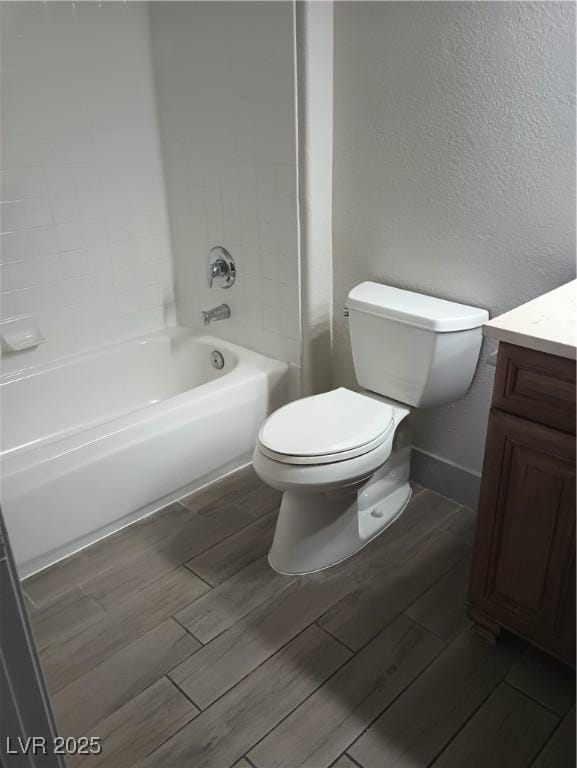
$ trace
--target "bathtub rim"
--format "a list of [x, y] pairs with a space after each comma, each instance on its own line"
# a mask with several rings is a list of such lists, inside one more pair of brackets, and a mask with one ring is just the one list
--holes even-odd
[[[60, 431], [3, 451], [0, 438], [0, 475], [2, 479], [22, 470], [32, 462], [42, 462], [75, 450], [148, 421], [161, 418], [186, 405], [195, 395], [203, 396], [209, 392], [228, 389], [239, 379], [262, 373], [288, 372], [288, 364], [236, 344], [208, 335], [196, 335], [191, 330], [181, 326], [171, 327], [77, 355], [61, 358], [60, 363], [34, 366], [34, 372], [17, 378], [4, 381], [0, 377], [0, 398], [3, 384], [15, 382], [34, 375], [41, 375], [62, 367], [72, 367], [74, 361], [103, 356], [111, 349], [118, 350], [164, 337], [175, 338], [188, 338], [205, 346], [224, 350], [235, 357], [233, 367], [225, 374], [156, 402], [138, 406], [131, 410], [113, 414], [101, 420]], [[81, 440], [83, 434], [87, 439]]]

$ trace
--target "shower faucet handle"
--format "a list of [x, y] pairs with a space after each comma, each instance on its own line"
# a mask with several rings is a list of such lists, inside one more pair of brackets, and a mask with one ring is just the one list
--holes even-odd
[[233, 258], [229, 252], [222, 246], [216, 246], [210, 249], [208, 256], [208, 284], [211, 289], [215, 285], [221, 288], [230, 288], [234, 284], [236, 277], [236, 266]]

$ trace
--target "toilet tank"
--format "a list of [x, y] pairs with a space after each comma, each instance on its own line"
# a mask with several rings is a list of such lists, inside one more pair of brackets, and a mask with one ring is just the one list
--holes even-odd
[[430, 407], [452, 402], [463, 396], [470, 386], [476, 367], [482, 339], [482, 324], [490, 318], [486, 310], [372, 282], [364, 282], [351, 290], [346, 300], [355, 372], [359, 385], [363, 388], [405, 404], [417, 407]]

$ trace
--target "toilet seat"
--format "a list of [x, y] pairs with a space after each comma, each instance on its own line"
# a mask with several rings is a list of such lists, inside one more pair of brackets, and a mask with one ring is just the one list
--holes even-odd
[[327, 464], [343, 461], [371, 452], [380, 446], [390, 435], [395, 423], [392, 406], [342, 387], [326, 393], [305, 398], [288, 404], [271, 415], [264, 423], [259, 433], [259, 450], [270, 459], [285, 464]]

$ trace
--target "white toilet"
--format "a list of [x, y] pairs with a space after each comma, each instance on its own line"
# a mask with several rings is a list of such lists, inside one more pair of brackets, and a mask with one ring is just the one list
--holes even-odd
[[488, 318], [487, 311], [367, 281], [355, 287], [348, 295], [347, 306], [355, 373], [363, 394], [342, 388], [292, 402], [273, 413], [262, 425], [253, 459], [255, 471], [265, 483], [284, 492], [269, 558], [271, 568], [286, 575], [307, 574], [335, 565], [358, 551], [387, 527], [402, 513], [412, 495], [409, 480], [411, 440], [408, 416], [412, 407], [433, 407], [462, 398], [471, 384], [482, 340], [481, 326]]

